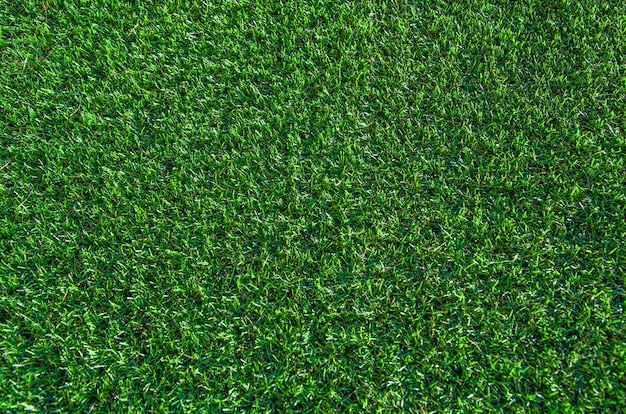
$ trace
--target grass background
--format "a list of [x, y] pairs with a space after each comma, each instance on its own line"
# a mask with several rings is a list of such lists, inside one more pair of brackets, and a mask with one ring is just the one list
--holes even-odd
[[620, 411], [626, 400], [625, 258], [626, 254], [626, 5], [620, 1], [309, 1], [0, 1], [0, 411], [242, 411], [451, 412], [481, 410], [587, 412]]

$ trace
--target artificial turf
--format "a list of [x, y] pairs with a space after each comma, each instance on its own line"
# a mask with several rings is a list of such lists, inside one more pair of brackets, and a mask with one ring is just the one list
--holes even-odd
[[186, 412], [213, 411], [425, 412], [500, 411], [606, 412], [626, 409], [626, 165], [626, 4], [621, 1], [278, 1], [0, 1], [0, 411]]

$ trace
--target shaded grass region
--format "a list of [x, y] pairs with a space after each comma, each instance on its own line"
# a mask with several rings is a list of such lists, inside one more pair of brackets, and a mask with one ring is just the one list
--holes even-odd
[[338, 412], [603, 412], [624, 410], [626, 398], [626, 263], [626, 5], [620, 1], [296, 1], [0, 1], [0, 411], [87, 412]]

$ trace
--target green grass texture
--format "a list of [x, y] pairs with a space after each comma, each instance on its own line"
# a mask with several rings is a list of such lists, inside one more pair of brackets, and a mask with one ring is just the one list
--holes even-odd
[[255, 412], [449, 413], [468, 412], [623, 412], [626, 407], [626, 5], [623, 1], [462, 0], [458, 1], [196, 0], [133, 1], [111, 0], [0, 0], [0, 412]]

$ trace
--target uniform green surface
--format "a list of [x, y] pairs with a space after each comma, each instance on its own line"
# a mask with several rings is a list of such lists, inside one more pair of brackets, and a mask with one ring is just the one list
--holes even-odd
[[624, 410], [626, 398], [626, 3], [619, 1], [203, 1], [0, 1], [0, 411], [77, 412], [245, 412], [458, 412], [462, 411], [601, 412]]

